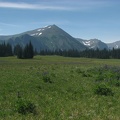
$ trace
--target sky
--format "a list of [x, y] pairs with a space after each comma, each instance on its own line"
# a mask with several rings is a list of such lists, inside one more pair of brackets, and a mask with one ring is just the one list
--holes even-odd
[[54, 24], [61, 28], [72, 36], [76, 38], [89, 39], [93, 39], [95, 38], [107, 43], [114, 42], [120, 40], [120, 0], [0, 0], [0, 35], [11, 35], [21, 33], [26, 31], [35, 29], [43, 27], [47, 25], [52, 25]]

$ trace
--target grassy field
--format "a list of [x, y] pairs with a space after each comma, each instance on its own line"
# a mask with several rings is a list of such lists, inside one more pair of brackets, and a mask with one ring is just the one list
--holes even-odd
[[102, 59], [73, 58], [68, 58], [57, 56], [35, 56], [34, 59], [24, 60], [26, 59], [18, 59], [15, 57], [10, 57], [0, 58], [0, 120], [120, 120], [120, 60], [114, 59], [110, 59], [106, 60]]

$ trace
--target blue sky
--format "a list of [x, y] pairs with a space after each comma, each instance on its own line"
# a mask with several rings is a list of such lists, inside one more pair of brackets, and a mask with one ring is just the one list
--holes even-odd
[[96, 38], [108, 43], [120, 40], [120, 0], [0, 0], [0, 35], [10, 35], [20, 33], [25, 31], [43, 27], [47, 25], [50, 25], [55, 24], [67, 32], [74, 37], [86, 39], [89, 39]]

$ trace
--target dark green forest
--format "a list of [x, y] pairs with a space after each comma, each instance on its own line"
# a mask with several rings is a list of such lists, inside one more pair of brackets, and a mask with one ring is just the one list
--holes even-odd
[[8, 42], [6, 45], [5, 41], [3, 44], [0, 44], [0, 57], [15, 56], [17, 56], [17, 58], [22, 59], [30, 59], [34, 57], [34, 55], [57, 55], [67, 57], [80, 57], [91, 58], [108, 59], [120, 59], [120, 49], [114, 49], [114, 48], [111, 50], [105, 49], [101, 50], [97, 49], [87, 49], [83, 51], [73, 50], [75, 49], [69, 50], [59, 50], [61, 49], [53, 51], [46, 49], [48, 50], [43, 50], [39, 51], [39, 52], [34, 49], [32, 43], [30, 42], [27, 44], [26, 45], [24, 48], [19, 45], [19, 44], [14, 47], [12, 47]]
[[73, 50], [57, 50], [53, 51], [45, 50], [40, 51], [40, 53], [38, 54], [43, 55], [58, 55], [68, 57], [79, 57], [92, 58], [107, 59], [111, 59], [109, 58], [116, 59], [120, 59], [120, 49], [115, 49], [113, 48], [112, 50], [102, 49], [104, 50], [95, 49], [97, 50], [91, 49], [87, 49], [83, 51]]
[[7, 43], [7, 44], [4, 43], [0, 45], [0, 57], [16, 56], [18, 57], [16, 58], [23, 59], [29, 59], [33, 58], [34, 54], [33, 46], [30, 41], [27, 45], [26, 43], [26, 45], [23, 49], [20, 45], [16, 45], [13, 49], [11, 45]]
[[5, 42], [2, 44], [0, 44], [0, 57], [2, 57], [13, 56], [12, 46], [8, 43], [6, 45]]

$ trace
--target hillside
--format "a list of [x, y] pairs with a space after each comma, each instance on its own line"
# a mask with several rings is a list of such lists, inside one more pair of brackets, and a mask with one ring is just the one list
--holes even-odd
[[107, 43], [109, 49], [114, 49], [112, 48], [116, 49], [119, 49], [120, 47], [120, 41], [118, 41], [111, 43]]
[[97, 48], [101, 50], [105, 48], [105, 49], [109, 49], [108, 48], [107, 44], [101, 41], [102, 40], [95, 39], [85, 40], [77, 38], [78, 41], [82, 44], [86, 46], [87, 48], [92, 49], [97, 49]]
[[92, 39], [86, 40], [79, 38], [75, 38], [73, 37], [62, 29], [55, 25], [51, 25], [47, 26], [24, 32], [19, 34], [7, 36], [0, 36], [0, 43], [3, 43], [4, 41], [11, 44], [13, 47], [18, 44], [19, 44], [24, 47], [29, 41], [31, 41], [33, 45], [34, 49], [36, 49], [38, 52], [42, 50], [50, 50], [52, 51], [60, 49], [61, 50], [70, 50], [72, 49], [80, 51], [87, 49], [85, 48], [92, 49], [97, 49], [97, 48], [101, 50], [106, 49], [110, 49], [114, 48], [116, 49], [120, 48], [120, 41], [118, 41], [111, 43], [105, 43], [100, 40], [96, 39]]
[[17, 45], [18, 44], [23, 45], [21, 46], [25, 46], [29, 41], [31, 41], [34, 47], [37, 51], [44, 50], [52, 50], [52, 51], [57, 49], [64, 50], [75, 49], [80, 51], [86, 49], [86, 47], [82, 44], [79, 42], [74, 38], [63, 30], [55, 25], [49, 25], [51, 26], [47, 26], [43, 28], [39, 28], [34, 30], [28, 31], [17, 35], [7, 36], [1, 36], [0, 39], [1, 41], [5, 41], [4, 40], [9, 43], [13, 46]]

